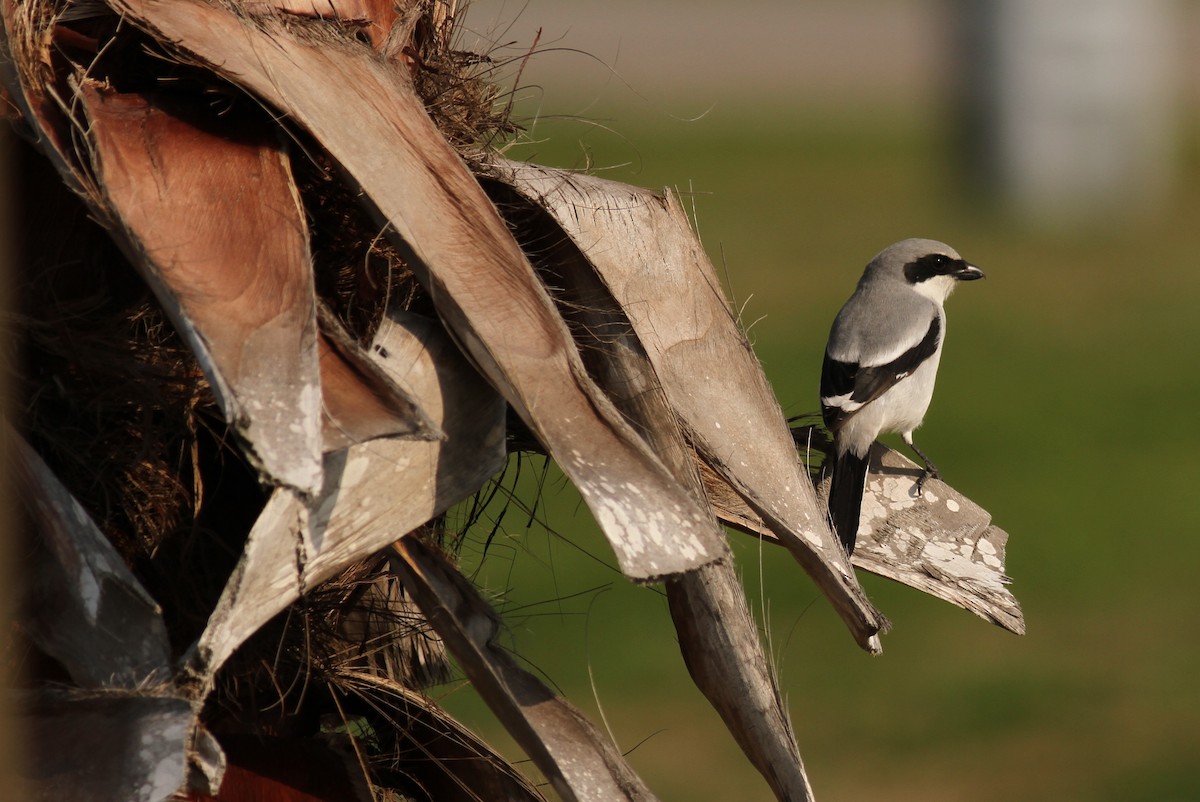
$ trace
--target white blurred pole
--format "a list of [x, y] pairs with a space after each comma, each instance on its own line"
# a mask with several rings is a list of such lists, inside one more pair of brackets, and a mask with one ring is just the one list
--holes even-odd
[[991, 189], [1018, 211], [1055, 221], [1134, 216], [1151, 212], [1166, 190], [1172, 159], [1175, 32], [1172, 23], [1179, 19], [1172, 0], [975, 0], [962, 4], [968, 25], [966, 56], [969, 100], [974, 110], [973, 145]]

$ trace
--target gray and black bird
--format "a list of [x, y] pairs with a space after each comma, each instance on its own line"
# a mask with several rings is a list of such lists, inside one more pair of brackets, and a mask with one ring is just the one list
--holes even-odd
[[959, 282], [982, 278], [985, 274], [944, 243], [927, 239], [907, 239], [887, 247], [869, 262], [855, 290], [834, 320], [825, 354], [820, 386], [823, 420], [833, 436], [832, 472], [828, 506], [830, 522], [848, 554], [854, 551], [871, 446], [879, 435], [898, 432], [925, 464], [925, 472], [918, 484], [918, 492], [928, 477], [940, 478], [936, 467], [914, 443], [912, 433], [922, 423], [932, 397], [946, 330], [944, 302]]

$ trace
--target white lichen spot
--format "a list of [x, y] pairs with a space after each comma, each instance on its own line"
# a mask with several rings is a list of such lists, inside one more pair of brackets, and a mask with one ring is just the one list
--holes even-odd
[[980, 556], [983, 563], [988, 566], [995, 569], [1000, 570], [1003, 566], [997, 550], [994, 544], [989, 541], [981, 538], [975, 545], [975, 550]]
[[820, 537], [816, 533], [806, 529], [801, 529], [800, 532], [801, 537], [812, 547], [815, 549], [822, 549], [824, 545]]
[[343, 488], [347, 488], [356, 485], [365, 477], [370, 466], [371, 460], [369, 456], [360, 453], [356, 454], [352, 453], [348, 460], [343, 472], [341, 484]]
[[688, 540], [680, 543], [679, 553], [685, 560], [690, 561], [698, 560], [707, 555], [707, 552], [698, 547], [698, 541]]
[[644, 490], [631, 483], [623, 483], [617, 488], [609, 488], [608, 492], [598, 493], [607, 482], [579, 482], [580, 491], [589, 502], [598, 523], [624, 562], [637, 561], [638, 568], [649, 569], [647, 573], [654, 574], [663, 572], [661, 556], [670, 553], [690, 562], [708, 556], [702, 541], [698, 537], [698, 529], [704, 525], [703, 517], [676, 504], [668, 508], [650, 507], [642, 503], [630, 503], [630, 496], [646, 495]]
[[81, 570], [78, 576], [78, 592], [86, 613], [89, 623], [94, 624], [97, 620], [101, 598], [101, 587], [94, 574], [91, 570]]
[[[153, 730], [154, 734], [152, 738], [144, 735], [141, 740], [138, 758], [142, 773], [142, 780], [132, 792], [131, 802], [150, 802], [168, 797], [179, 786], [184, 775], [184, 763], [180, 749], [184, 741], [185, 731], [183, 724], [164, 715], [157, 715], [152, 720], [158, 725]], [[172, 748], [164, 748], [164, 744], [170, 744]]]
[[297, 407], [302, 419], [309, 423], [309, 427], [319, 430], [323, 400], [320, 387], [315, 383], [307, 383], [301, 387], [297, 403]]
[[261, 454], [264, 465], [286, 483], [303, 491], [313, 493], [320, 492], [323, 475], [322, 463], [320, 463], [320, 437], [309, 439], [307, 445], [311, 445], [310, 453], [288, 451], [291, 456], [287, 459], [271, 450], [263, 449]]
[[956, 500], [952, 499], [947, 499], [946, 503], [947, 509], [953, 512], [959, 512], [961, 508], [959, 504]]
[[939, 501], [939, 497], [932, 492], [927, 489], [923, 491], [923, 496], [926, 501], [931, 504], [935, 504]]
[[869, 482], [863, 497], [861, 515], [868, 520], [886, 520], [893, 511], [906, 509], [914, 506], [915, 501], [908, 493], [911, 483], [905, 480], [892, 477], [883, 477]]

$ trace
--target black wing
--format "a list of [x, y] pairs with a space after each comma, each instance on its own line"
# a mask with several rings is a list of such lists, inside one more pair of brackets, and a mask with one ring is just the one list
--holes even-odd
[[833, 359], [826, 352], [821, 377], [821, 397], [826, 398], [849, 395], [849, 401], [856, 405], [851, 411], [839, 406], [823, 406], [822, 411], [826, 426], [834, 432], [861, 407], [876, 399], [902, 379], [914, 371], [937, 351], [941, 330], [941, 315], [935, 315], [926, 334], [921, 341], [890, 362], [883, 365], [861, 368], [858, 363], [841, 362]]

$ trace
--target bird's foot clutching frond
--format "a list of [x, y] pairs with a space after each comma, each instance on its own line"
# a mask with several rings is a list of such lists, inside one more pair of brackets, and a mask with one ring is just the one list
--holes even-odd
[[916, 482], [915, 488], [917, 496], [923, 496], [925, 482], [930, 479], [941, 480], [941, 477], [935, 466], [927, 462], [926, 467], [920, 478]]
[[916, 484], [916, 491], [918, 496], [922, 495], [925, 482], [930, 479], [941, 480], [941, 476], [937, 467], [928, 457], [912, 440], [911, 435], [906, 435], [904, 438], [906, 442], [920, 458], [924, 464], [924, 472], [918, 480]]

